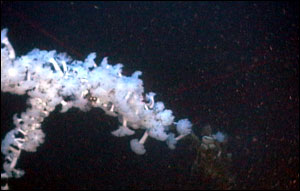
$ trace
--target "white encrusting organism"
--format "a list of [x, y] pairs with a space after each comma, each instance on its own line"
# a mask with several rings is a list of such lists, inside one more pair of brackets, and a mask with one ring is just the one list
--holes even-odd
[[[15, 52], [7, 37], [7, 29], [2, 29], [1, 34], [1, 91], [20, 95], [27, 94], [29, 98], [28, 99], [29, 108], [19, 116], [14, 114], [13, 121], [16, 128], [7, 133], [1, 144], [1, 151], [5, 157], [3, 166], [4, 172], [0, 174], [2, 178], [19, 177], [23, 175], [25, 171], [15, 169], [16, 164], [22, 150], [30, 152], [36, 152], [38, 146], [44, 142], [45, 135], [41, 128], [43, 120], [59, 105], [63, 106], [60, 112], [67, 112], [70, 108], [75, 107], [83, 111], [87, 111], [94, 107], [101, 108], [108, 115], [118, 118], [121, 124], [118, 129], [112, 132], [113, 135], [119, 137], [133, 135], [136, 130], [143, 130], [144, 134], [140, 140], [134, 139], [130, 141], [130, 147], [136, 154], [143, 155], [146, 151], [144, 145], [147, 138], [150, 137], [160, 141], [166, 141], [170, 148], [174, 150], [176, 142], [191, 133], [192, 123], [187, 119], [182, 119], [175, 123], [173, 113], [170, 109], [165, 109], [163, 102], [155, 102], [154, 98], [155, 93], [151, 92], [147, 94], [144, 93], [143, 81], [139, 78], [143, 72], [137, 71], [130, 76], [126, 76], [122, 74], [123, 64], [109, 65], [107, 56], [103, 59], [99, 66], [95, 63], [96, 53], [92, 53], [83, 61], [72, 60], [66, 53], [58, 53], [54, 50], [50, 51], [35, 49], [23, 56], [16, 57]], [[179, 136], [175, 138], [175, 134], [168, 131], [170, 125], [175, 125]]]

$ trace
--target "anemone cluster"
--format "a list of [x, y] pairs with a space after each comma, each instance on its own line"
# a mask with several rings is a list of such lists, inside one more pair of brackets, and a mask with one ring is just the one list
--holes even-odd
[[[133, 135], [136, 130], [144, 130], [144, 134], [140, 140], [134, 139], [130, 141], [131, 150], [140, 155], [146, 152], [144, 145], [147, 138], [150, 137], [160, 141], [165, 141], [170, 149], [175, 149], [176, 142], [192, 132], [192, 124], [188, 119], [184, 119], [174, 122], [174, 117], [171, 110], [165, 109], [164, 102], [155, 102], [154, 98], [155, 93], [151, 92], [144, 95], [143, 81], [138, 77], [143, 73], [139, 71], [134, 72], [131, 76], [122, 75], [123, 64], [110, 65], [105, 57], [99, 65], [95, 64], [96, 53], [90, 53], [84, 61], [72, 60], [71, 57], [64, 53], [58, 53], [54, 50], [50, 51], [35, 49], [23, 56], [16, 57], [15, 52], [7, 37], [7, 29], [1, 30], [1, 91], [21, 95], [27, 94], [29, 107], [21, 115], [14, 114], [13, 121], [16, 127], [7, 133], [1, 145], [1, 151], [5, 158], [3, 166], [4, 171], [0, 178], [21, 177], [25, 172], [15, 168], [22, 150], [29, 152], [35, 152], [38, 146], [44, 142], [45, 135], [41, 128], [43, 120], [60, 104], [62, 108], [60, 112], [65, 112], [73, 107], [78, 108], [83, 111], [89, 111], [92, 107], [101, 108], [108, 115], [117, 117], [120, 122], [119, 128], [113, 131], [112, 135], [120, 137]], [[168, 130], [171, 125], [175, 125], [178, 136]]]

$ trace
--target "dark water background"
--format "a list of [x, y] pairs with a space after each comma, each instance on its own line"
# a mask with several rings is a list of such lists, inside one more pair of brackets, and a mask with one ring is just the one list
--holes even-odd
[[[141, 70], [146, 92], [153, 91], [157, 93], [156, 99], [164, 102], [167, 108], [172, 109], [177, 119], [188, 117], [194, 124], [194, 130], [196, 135], [207, 122], [216, 129], [227, 133], [229, 137], [228, 147], [232, 155], [232, 166], [229, 170], [235, 178], [235, 189], [299, 189], [299, 3], [277, 2], [140, 2], [124, 2], [120, 3], [102, 2], [1, 2], [1, 30], [6, 26], [9, 30], [8, 36], [18, 56], [25, 54], [35, 47], [48, 50], [55, 49], [59, 52], [67, 52], [75, 59], [83, 59], [91, 52], [97, 52], [99, 63], [104, 56], [108, 56], [111, 64], [120, 62], [125, 65], [124, 74], [129, 75], [136, 70]], [[187, 149], [188, 145], [184, 141], [179, 143], [176, 150], [169, 150], [164, 143], [152, 140], [146, 142], [147, 153], [143, 156], [137, 156], [130, 150], [129, 143], [132, 137], [116, 138], [109, 134], [119, 126], [117, 120], [106, 116], [101, 111], [94, 109], [86, 114], [75, 109], [63, 114], [55, 111], [43, 122], [43, 129], [46, 134], [46, 140], [36, 153], [22, 153], [18, 166], [27, 172], [21, 179], [9, 181], [11, 188], [66, 189], [193, 189], [202, 188], [213, 189], [214, 185], [207, 187], [201, 180], [190, 182], [190, 168], [196, 156]], [[13, 127], [12, 120], [13, 114], [25, 111], [27, 97], [1, 93], [1, 139]], [[143, 132], [138, 132], [133, 137], [140, 137]]]

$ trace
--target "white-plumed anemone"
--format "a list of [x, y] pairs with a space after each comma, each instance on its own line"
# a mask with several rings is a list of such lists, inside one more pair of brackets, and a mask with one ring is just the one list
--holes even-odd
[[168, 137], [167, 132], [166, 134], [165, 130], [163, 126], [156, 126], [158, 127], [151, 128], [149, 131], [149, 136], [157, 140], [161, 141], [165, 141]]
[[128, 127], [124, 126], [118, 126], [120, 127], [116, 130], [111, 132], [112, 134], [113, 135], [117, 137], [129, 136], [134, 134], [134, 131], [130, 130]]
[[146, 101], [150, 102], [147, 104], [148, 108], [152, 109], [154, 105], [155, 101], [154, 102], [154, 98], [156, 94], [153, 92], [148, 92], [150, 93], [146, 94]]
[[163, 111], [165, 107], [163, 102], [156, 102], [154, 106], [154, 111], [158, 113], [159, 112]]
[[94, 60], [95, 60], [96, 56], [96, 53], [94, 52], [92, 53], [90, 53], [87, 57], [84, 62], [84, 66], [83, 64], [84, 68], [88, 69], [91, 68], [92, 68], [97, 66]]
[[192, 124], [188, 119], [182, 119], [180, 120], [176, 123], [176, 128], [177, 132], [181, 135], [186, 135], [190, 134], [192, 129], [191, 130]]
[[130, 142], [130, 144], [132, 151], [139, 155], [141, 155], [145, 154], [146, 151], [143, 144], [139, 143], [138, 139], [132, 139]]
[[121, 119], [119, 118], [120, 121], [122, 121], [122, 126], [121, 126], [116, 130], [112, 132], [111, 133], [115, 136], [120, 137], [133, 135], [135, 133], [134, 131], [129, 129], [127, 126], [127, 119], [123, 117]]
[[221, 143], [224, 142], [225, 138], [226, 138], [225, 134], [221, 133], [223, 132], [218, 131], [217, 133], [212, 135], [215, 140]]
[[148, 131], [145, 131], [141, 139], [138, 142], [138, 139], [134, 139], [130, 141], [130, 146], [132, 150], [132, 151], [139, 155], [141, 155], [145, 154], [146, 151], [144, 147], [144, 144], [147, 139], [149, 135]]
[[156, 116], [158, 120], [160, 120], [163, 126], [168, 126], [172, 124], [174, 119], [174, 115], [173, 117], [172, 112], [171, 110], [164, 110], [158, 113], [157, 114]]
[[1, 31], [1, 43], [4, 43], [5, 38], [7, 38], [7, 34], [8, 30], [7, 28], [3, 29]]
[[174, 148], [175, 150], [175, 146], [177, 142], [177, 141], [175, 137], [175, 134], [173, 133], [169, 133], [168, 137], [166, 141], [167, 144], [169, 148], [173, 150]]
[[188, 119], [182, 119], [175, 123], [176, 125], [176, 129], [179, 134], [180, 134], [179, 136], [175, 138], [176, 140], [177, 141], [181, 139], [191, 133], [192, 129], [191, 130], [192, 124]]

